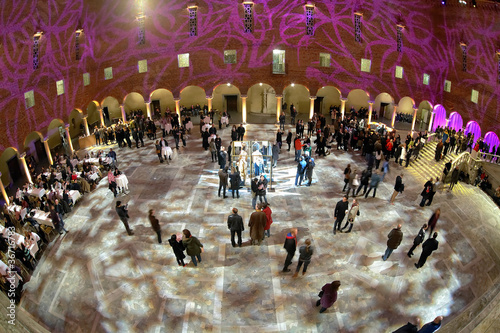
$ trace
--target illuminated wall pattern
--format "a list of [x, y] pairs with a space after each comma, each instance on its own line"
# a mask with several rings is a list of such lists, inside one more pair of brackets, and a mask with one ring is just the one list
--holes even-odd
[[[454, 6], [442, 7], [438, 1], [374, 0], [370, 1], [328, 0], [314, 2], [314, 39], [306, 35], [306, 20], [303, 0], [253, 0], [253, 34], [245, 33], [243, 3], [227, 0], [197, 0], [197, 36], [189, 37], [193, 32], [186, 0], [147, 0], [144, 7], [148, 37], [142, 47], [137, 45], [136, 0], [110, 1], [28, 1], [1, 1], [0, 21], [2, 52], [0, 56], [1, 81], [0, 86], [1, 129], [0, 148], [21, 147], [24, 139], [31, 131], [40, 130], [43, 134], [52, 119], [59, 118], [67, 122], [74, 107], [84, 110], [91, 100], [102, 102], [106, 96], [112, 96], [122, 103], [124, 96], [133, 91], [140, 92], [148, 102], [150, 92], [160, 88], [169, 89], [177, 99], [182, 89], [189, 85], [201, 86], [210, 96], [217, 84], [230, 81], [245, 95], [252, 84], [263, 82], [270, 84], [281, 95], [284, 87], [292, 82], [304, 84], [313, 96], [322, 86], [333, 86], [339, 89], [344, 97], [352, 90], [359, 88], [368, 92], [372, 98], [387, 91], [397, 103], [403, 96], [410, 96], [419, 104], [424, 100], [443, 105], [446, 110], [458, 111], [465, 122], [476, 120], [484, 132], [500, 132], [498, 69], [495, 44], [500, 38], [500, 29], [495, 29], [498, 13], [481, 2], [477, 8]], [[286, 75], [272, 75], [272, 49], [286, 49]], [[40, 67], [33, 72], [32, 51], [35, 25], [45, 32], [40, 40]], [[363, 12], [363, 44], [356, 42], [353, 27], [353, 12]], [[404, 52], [398, 52], [394, 28], [401, 17], [404, 21]], [[75, 30], [79, 20], [85, 32], [80, 38], [81, 61], [75, 61]], [[468, 72], [462, 72], [462, 51], [457, 45], [463, 40], [468, 40]], [[235, 49], [238, 55], [238, 64], [224, 64], [224, 49]], [[36, 105], [25, 111], [24, 93], [34, 89]], [[190, 53], [190, 67], [177, 68], [177, 54]], [[331, 53], [331, 67], [321, 67], [317, 60], [320, 52]], [[360, 72], [360, 58], [372, 59], [370, 73]], [[55, 81], [64, 79], [67, 93], [56, 96]], [[137, 61], [148, 59], [148, 73], [137, 73]], [[393, 78], [396, 64], [405, 68], [404, 80]], [[113, 67], [114, 79], [103, 81], [105, 67]], [[480, 98], [476, 105], [470, 101], [471, 88], [478, 90]], [[82, 73], [90, 73], [93, 84], [83, 87]], [[444, 78], [452, 81], [452, 93], [443, 93]], [[422, 81], [423, 72], [430, 75], [430, 85], [424, 85]]]

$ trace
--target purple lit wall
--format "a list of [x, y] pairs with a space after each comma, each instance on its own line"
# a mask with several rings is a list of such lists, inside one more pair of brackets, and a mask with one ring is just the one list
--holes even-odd
[[458, 112], [452, 112], [449, 118], [448, 127], [449, 127], [456, 130], [457, 132], [462, 129], [463, 129], [463, 120], [461, 116]]
[[439, 104], [434, 107], [434, 111], [433, 112], [435, 113], [434, 118], [432, 125], [433, 132], [438, 126], [442, 127], [446, 126], [446, 112], [445, 108], [441, 105], [440, 106]]
[[490, 148], [489, 151], [492, 153], [496, 153], [496, 149], [499, 147], [500, 143], [500, 141], [497, 135], [493, 132], [487, 132], [484, 139], [485, 144], [486, 142]]
[[465, 129], [465, 135], [467, 135], [471, 132], [474, 136], [474, 144], [480, 137], [481, 139], [481, 129], [477, 122], [473, 121], [469, 121]]

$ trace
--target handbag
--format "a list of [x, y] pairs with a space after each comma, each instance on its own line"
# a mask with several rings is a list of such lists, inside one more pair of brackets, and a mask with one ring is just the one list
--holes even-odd
[[157, 149], [156, 152], [158, 154], [162, 153], [161, 152], [161, 150]]
[[322, 298], [321, 297], [323, 296], [324, 292], [325, 291], [321, 290], [318, 295], [318, 297]]

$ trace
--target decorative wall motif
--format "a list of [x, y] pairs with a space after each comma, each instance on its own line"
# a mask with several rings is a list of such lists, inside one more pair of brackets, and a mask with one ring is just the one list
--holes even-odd
[[39, 65], [39, 49], [40, 35], [35, 35], [33, 38], [33, 70], [34, 70], [38, 69]]
[[314, 6], [310, 5], [306, 5], [305, 7], [306, 19], [306, 35], [310, 36], [314, 36]]
[[362, 14], [360, 13], [356, 13], [354, 14], [355, 26], [355, 41], [357, 42], [361, 42], [361, 24]]
[[190, 7], [189, 9], [188, 7], [189, 13], [189, 36], [192, 37], [196, 36], [198, 35], [197, 22], [197, 7]]
[[146, 41], [145, 30], [145, 17], [146, 16], [142, 15], [137, 18], [138, 24], [138, 44], [140, 45], [144, 45]]
[[253, 3], [245, 3], [244, 5], [243, 3], [244, 11], [244, 32], [247, 33], [252, 33], [253, 31]]
[[404, 26], [398, 24], [397, 27], [397, 50], [398, 52], [402, 52], [403, 43], [402, 36], [404, 34], [402, 34], [404, 27]]

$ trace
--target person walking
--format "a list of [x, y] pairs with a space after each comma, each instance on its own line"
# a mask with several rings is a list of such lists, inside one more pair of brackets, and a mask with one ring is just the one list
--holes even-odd
[[292, 139], [292, 133], [290, 129], [287, 135], [286, 140], [288, 147], [288, 151], [290, 151]]
[[424, 207], [425, 204], [428, 199], [429, 201], [432, 191], [433, 184], [432, 181], [432, 177], [431, 179], [427, 181], [424, 185], [424, 188], [421, 193], [422, 199], [420, 203], [420, 207]]
[[347, 228], [348, 224], [350, 224], [349, 230], [345, 233], [350, 233], [352, 229], [355, 218], [360, 215], [359, 206], [359, 205], [356, 199], [353, 199], [353, 202], [350, 209], [348, 214], [346, 223], [344, 227], [340, 230], [340, 232], [344, 232], [342, 231]]
[[177, 262], [179, 266], [181, 266], [185, 267], [186, 265], [184, 262], [185, 255], [184, 252], [185, 249], [183, 244], [181, 240], [177, 240], [177, 238], [176, 234], [172, 234], [171, 238], [169, 239], [169, 243], [173, 250], [176, 257]]
[[182, 243], [183, 245], [186, 249], [186, 253], [190, 256], [195, 267], [197, 266], [197, 262], [196, 258], [201, 264], [201, 253], [204, 251], [203, 246], [199, 240], [195, 237], [191, 235], [191, 232], [187, 229], [185, 229], [181, 232], [183, 232]]
[[390, 233], [388, 235], [387, 248], [384, 255], [382, 257], [383, 260], [386, 261], [392, 253], [394, 250], [398, 248], [402, 240], [403, 236], [403, 234], [401, 230], [401, 224], [399, 224], [396, 228], [392, 229]]
[[342, 191], [343, 192], [345, 191], [347, 186], [348, 186], [351, 175], [351, 171], [350, 164], [348, 164], [344, 171], [344, 182], [345, 184]]
[[362, 195], [365, 195], [367, 191], [370, 180], [371, 174], [371, 169], [367, 168], [362, 172], [360, 180], [360, 184], [356, 192], [356, 196], [358, 195], [362, 188], [363, 189], [364, 188]]
[[154, 215], [155, 213], [154, 209], [150, 209], [149, 212], [148, 217], [151, 224], [152, 228], [157, 234], [158, 239], [158, 243], [160, 244], [162, 243], [161, 234], [161, 230], [160, 226], [159, 221]]
[[50, 208], [49, 215], [56, 231], [58, 231], [60, 235], [64, 232], [63, 231], [66, 233], [68, 232], [64, 227], [64, 223], [61, 217], [61, 216], [56, 210], [54, 205], [50, 205]]
[[268, 204], [266, 196], [267, 186], [268, 182], [266, 178], [262, 173], [260, 176], [260, 179], [258, 183], [258, 192], [259, 200], [261, 204], [264, 202], [266, 203], [264, 204]]
[[241, 234], [243, 230], [244, 232], [244, 225], [242, 217], [238, 214], [238, 209], [233, 207], [232, 212], [232, 213], [228, 218], [227, 223], [229, 231], [230, 229], [231, 235], [231, 242], [233, 247], [236, 247], [235, 236], [236, 233], [238, 237], [238, 246], [241, 247], [242, 243], [242, 239]]
[[297, 238], [297, 230], [298, 229], [294, 228], [288, 233], [287, 233], [284, 244], [284, 247], [287, 252], [287, 256], [285, 260], [284, 266], [282, 271], [284, 272], [288, 272], [292, 271], [288, 268], [291, 264], [296, 250]]
[[393, 206], [394, 205], [394, 201], [398, 194], [403, 192], [404, 190], [404, 184], [402, 181], [402, 179], [404, 175], [402, 172], [399, 176], [397, 176], [394, 188], [394, 191], [391, 197], [390, 202]]
[[251, 245], [261, 245], [262, 240], [264, 236], [264, 229], [266, 225], [267, 219], [266, 214], [261, 211], [261, 204], [256, 204], [255, 211], [251, 214], [248, 226], [250, 227]]
[[212, 138], [209, 144], [209, 149], [211, 153], [211, 156], [212, 162], [217, 162], [218, 160], [218, 152], [215, 144], [215, 140], [213, 139]]
[[432, 215], [428, 222], [428, 225], [430, 229], [429, 238], [430, 238], [436, 226], [438, 220], [440, 216], [440, 208], [437, 208]]
[[365, 198], [367, 198], [372, 189], [374, 190], [373, 194], [373, 198], [375, 197], [377, 188], [381, 180], [381, 178], [378, 171], [376, 169], [371, 176], [369, 189], [368, 190], [365, 195]]
[[239, 195], [239, 189], [241, 182], [241, 177], [239, 171], [237, 171], [235, 167], [232, 167], [231, 169], [231, 173], [229, 176], [230, 186], [232, 193], [233, 200], [236, 192], [237, 198], [241, 197]]
[[340, 231], [340, 228], [343, 220], [345, 216], [348, 211], [348, 208], [349, 204], [347, 196], [345, 196], [338, 202], [337, 202], [334, 213], [335, 223], [334, 222], [333, 232], [334, 236], [336, 234], [336, 230]]
[[413, 251], [414, 251], [416, 247], [422, 243], [425, 239], [425, 233], [428, 227], [427, 224], [424, 224], [419, 231], [417, 235], [414, 239], [412, 247], [410, 249], [407, 254], [410, 258], [414, 255]]
[[432, 254], [432, 252], [438, 249], [439, 242], [437, 240], [437, 236], [438, 236], [437, 232], [434, 232], [433, 237], [428, 239], [423, 243], [422, 248], [422, 252], [418, 262], [414, 266], [418, 269], [424, 266], [428, 257]]
[[328, 283], [323, 286], [319, 294], [320, 300], [316, 301], [316, 306], [320, 306], [321, 305], [320, 313], [324, 312], [336, 302], [337, 298], [338, 290], [341, 284], [340, 280], [336, 280], [331, 283]]
[[258, 179], [256, 176], [251, 182], [252, 201], [252, 208], [255, 209], [256, 207], [257, 196], [259, 191], [258, 187], [259, 187], [258, 183]]
[[441, 186], [441, 182], [439, 178], [437, 176], [434, 183], [432, 183], [432, 190], [429, 197], [429, 202], [428, 200], [427, 206], [430, 206], [432, 203], [434, 197], [437, 192], [440, 188]]
[[226, 194], [226, 190], [228, 182], [228, 174], [226, 169], [223, 169], [221, 168], [218, 173], [219, 178], [219, 182], [218, 197], [220, 197], [221, 191], [222, 188], [223, 190], [223, 197], [224, 199], [227, 198]]
[[302, 275], [305, 275], [308, 266], [311, 260], [311, 258], [313, 254], [313, 247], [311, 246], [311, 242], [310, 238], [305, 240], [305, 245], [304, 245], [299, 248], [299, 258], [296, 270], [293, 276], [294, 278], [297, 277], [299, 272], [302, 265], [304, 265]]
[[360, 184], [360, 176], [355, 168], [353, 172], [350, 176], [348, 182], [348, 184], [346, 196], [349, 197], [349, 194], [352, 188], [352, 190], [353, 197], [356, 197], [356, 190]]
[[449, 190], [453, 190], [453, 187], [457, 184], [459, 177], [459, 169], [457, 165], [453, 171], [451, 177], [450, 185]]
[[443, 319], [443, 316], [437, 316], [433, 321], [426, 324], [416, 333], [433, 333], [440, 329], [441, 327], [441, 323]]
[[267, 237], [270, 237], [270, 228], [273, 222], [272, 217], [272, 211], [268, 204], [269, 203], [263, 203], [263, 211], [266, 215], [267, 220], [266, 221], [266, 225], [264, 229], [264, 234], [267, 234]]
[[134, 233], [132, 229], [130, 229], [128, 222], [129, 217], [127, 209], [128, 205], [122, 205], [122, 201], [117, 201], [116, 203], [116, 207], [115, 209], [120, 219], [124, 225], [129, 236], [134, 235]]

